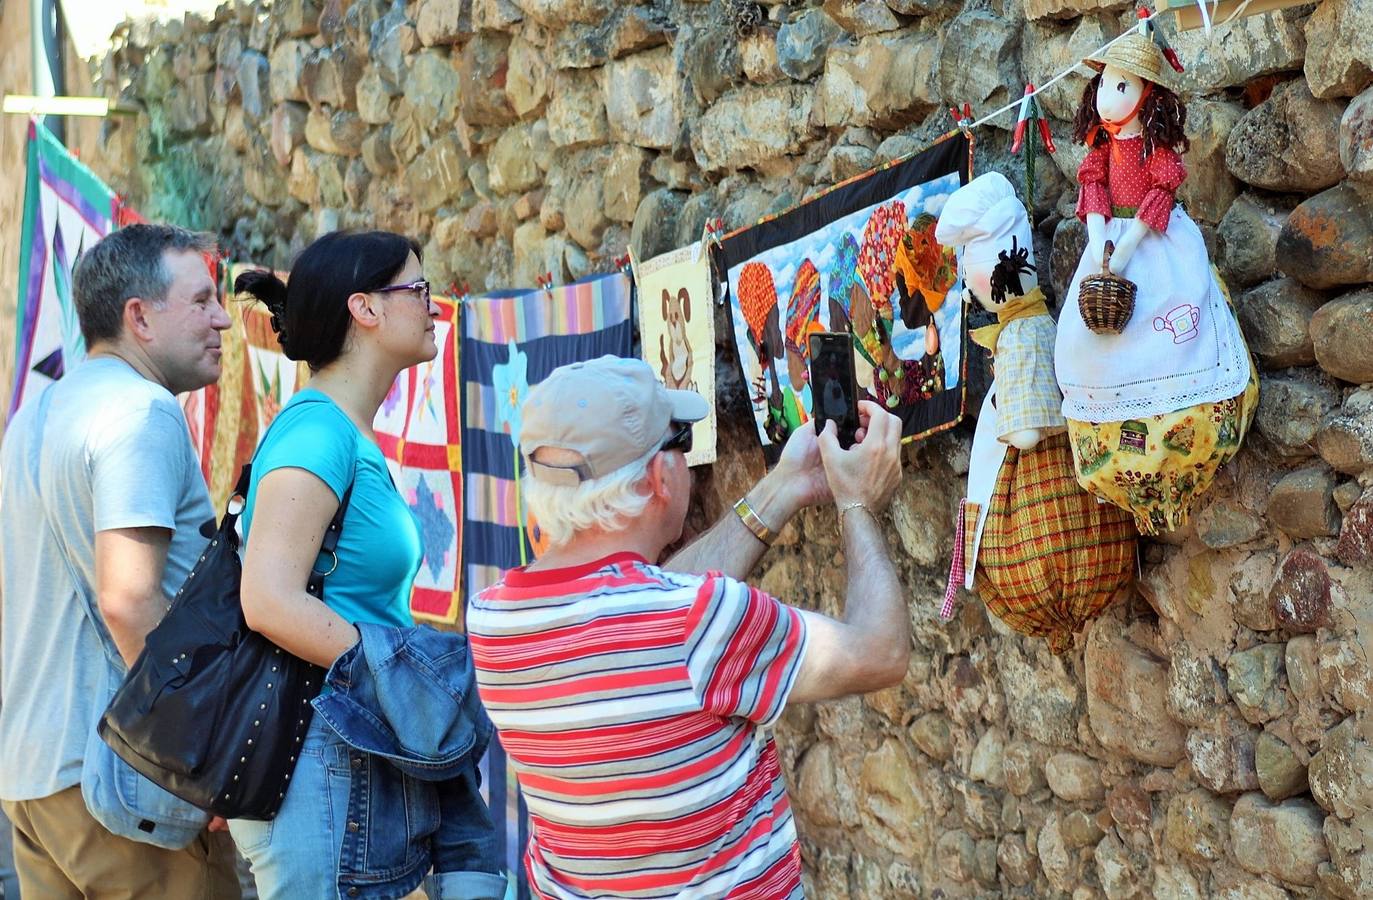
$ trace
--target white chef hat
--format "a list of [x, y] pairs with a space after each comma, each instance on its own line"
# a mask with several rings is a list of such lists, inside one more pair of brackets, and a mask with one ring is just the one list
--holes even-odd
[[1017, 248], [1029, 248], [1029, 262], [1034, 265], [1033, 237], [1027, 213], [1010, 182], [1001, 174], [993, 171], [980, 175], [953, 193], [939, 215], [935, 233], [936, 240], [943, 246], [963, 246], [963, 265], [996, 261], [1002, 251], [1010, 253], [1014, 237]]

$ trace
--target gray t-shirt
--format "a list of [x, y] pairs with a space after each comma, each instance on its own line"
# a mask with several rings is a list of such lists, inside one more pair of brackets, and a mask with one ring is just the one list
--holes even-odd
[[101, 356], [82, 363], [54, 385], [45, 422], [38, 422], [39, 398], [27, 403], [9, 423], [0, 452], [0, 717], [0, 799], [15, 801], [49, 796], [79, 782], [85, 745], [108, 700], [112, 676], [122, 678], [122, 662], [115, 673], [75, 587], [65, 555], [83, 583], [80, 589], [94, 601], [94, 538], [97, 531], [149, 526], [173, 529], [162, 587], [168, 598], [175, 593], [206, 544], [199, 527], [214, 515], [181, 408], [169, 391], [146, 379], [121, 360]]

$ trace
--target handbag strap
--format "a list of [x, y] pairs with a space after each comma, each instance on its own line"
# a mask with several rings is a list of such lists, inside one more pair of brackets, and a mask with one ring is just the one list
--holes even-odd
[[[352, 477], [324, 534], [319, 553], [329, 557], [329, 566], [324, 572], [312, 566], [305, 590], [312, 596], [322, 600], [325, 579], [338, 568], [337, 548], [357, 475], [357, 461], [355, 457]], [[251, 480], [252, 460], [243, 466], [240, 475], [225, 511], [224, 524], [220, 525], [221, 530], [236, 535], [234, 525], [245, 507]], [[242, 503], [237, 512], [233, 511], [234, 497], [242, 498]], [[307, 398], [296, 402], [301, 403], [328, 402]], [[266, 442], [265, 433], [258, 449]], [[256, 460], [256, 450], [252, 459]]]

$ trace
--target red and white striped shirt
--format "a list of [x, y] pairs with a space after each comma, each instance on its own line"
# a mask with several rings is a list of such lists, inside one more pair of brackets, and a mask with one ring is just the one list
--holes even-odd
[[527, 864], [534, 895], [551, 898], [801, 898], [801, 867], [794, 823], [771, 733], [799, 671], [806, 644], [805, 625], [797, 610], [718, 572], [705, 576], [667, 572], [627, 552], [574, 568], [530, 572], [519, 568], [471, 600], [467, 622], [480, 694], [516, 772], [532, 819]]

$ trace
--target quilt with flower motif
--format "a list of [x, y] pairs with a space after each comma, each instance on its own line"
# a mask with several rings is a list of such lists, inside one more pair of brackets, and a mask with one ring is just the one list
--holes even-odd
[[541, 543], [536, 523], [529, 523], [519, 495], [519, 409], [530, 388], [559, 366], [604, 355], [632, 357], [631, 282], [624, 274], [615, 273], [556, 288], [492, 293], [470, 299], [464, 309], [460, 358], [464, 417], [462, 436], [465, 459], [465, 490], [463, 555], [469, 593], [479, 591], [495, 582], [505, 570], [528, 562]]
[[460, 303], [436, 296], [432, 299], [441, 312], [435, 321], [436, 358], [401, 372], [379, 409], [374, 425], [377, 442], [388, 462], [393, 480], [420, 526], [423, 557], [411, 593], [411, 613], [416, 619], [451, 624], [461, 624], [462, 567], [459, 555], [462, 535], [463, 477], [461, 429], [458, 401]]

